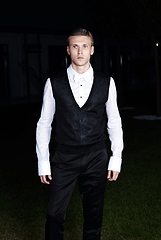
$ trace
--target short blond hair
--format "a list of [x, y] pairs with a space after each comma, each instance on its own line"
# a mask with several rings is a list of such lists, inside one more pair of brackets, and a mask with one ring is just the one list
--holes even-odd
[[92, 34], [87, 30], [82, 28], [77, 28], [79, 29], [74, 29], [70, 34], [67, 39], [67, 46], [69, 46], [69, 38], [72, 36], [87, 36], [91, 38], [91, 46], [94, 46], [94, 39]]

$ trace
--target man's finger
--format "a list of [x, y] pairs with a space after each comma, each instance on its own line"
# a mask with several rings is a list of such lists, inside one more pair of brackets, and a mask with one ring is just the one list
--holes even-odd
[[114, 171], [110, 171], [109, 169], [108, 173], [107, 178], [109, 181], [116, 181], [118, 177], [119, 173], [120, 172]]
[[110, 179], [111, 177], [111, 171], [109, 169], [108, 172], [107, 179]]
[[51, 175], [48, 175], [49, 180], [53, 180], [52, 179]]
[[[50, 184], [49, 180], [48, 182], [45, 175], [41, 175], [43, 176], [40, 176], [40, 179], [43, 184]], [[52, 180], [50, 178], [52, 177], [49, 175], [51, 177], [48, 179]]]
[[120, 172], [113, 172], [113, 181], [116, 181], [118, 177], [119, 173]]

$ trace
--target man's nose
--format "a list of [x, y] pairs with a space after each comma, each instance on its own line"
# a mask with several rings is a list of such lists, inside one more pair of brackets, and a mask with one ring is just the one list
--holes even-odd
[[81, 54], [82, 52], [82, 48], [80, 46], [78, 49], [78, 54]]

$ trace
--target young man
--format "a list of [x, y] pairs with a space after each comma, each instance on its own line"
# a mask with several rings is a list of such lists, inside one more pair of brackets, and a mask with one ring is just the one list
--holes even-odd
[[[121, 120], [117, 106], [115, 85], [113, 79], [105, 76], [101, 73], [95, 72], [90, 64], [90, 58], [94, 53], [94, 41], [90, 32], [84, 29], [76, 29], [70, 35], [67, 40], [67, 52], [70, 56], [71, 60], [71, 64], [68, 69], [47, 80], [44, 91], [43, 105], [40, 118], [37, 124], [37, 146], [38, 166], [41, 183], [49, 184], [48, 206], [46, 228], [46, 240], [63, 240], [63, 224], [65, 220], [66, 209], [77, 180], [78, 180], [79, 188], [83, 204], [84, 223], [83, 234], [83, 240], [100, 240], [102, 220], [104, 195], [106, 178], [110, 181], [116, 181], [120, 171], [123, 145]], [[49, 164], [49, 154], [48, 145], [50, 141], [51, 125], [54, 117], [55, 121], [55, 140], [57, 144], [54, 155]], [[112, 156], [108, 162], [105, 141], [105, 127], [107, 129], [111, 143]]]

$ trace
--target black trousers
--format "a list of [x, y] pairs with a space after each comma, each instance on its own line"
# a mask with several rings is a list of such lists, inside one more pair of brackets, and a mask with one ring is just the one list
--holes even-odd
[[103, 208], [104, 196], [107, 174], [107, 161], [108, 163], [106, 148], [95, 152], [83, 154], [67, 154], [56, 152], [53, 157], [51, 161], [52, 180], [49, 187], [48, 206], [46, 226], [46, 240], [63, 240], [63, 233], [64, 229], [63, 225], [65, 220], [66, 212], [67, 207], [72, 193], [74, 189], [76, 183], [78, 179], [80, 193], [83, 204], [84, 223], [83, 234], [83, 240], [100, 240], [102, 222]]

